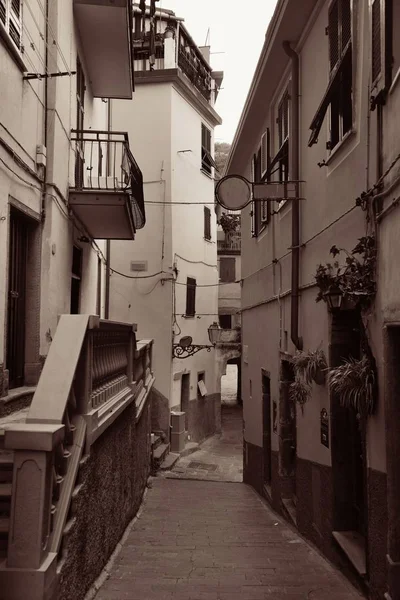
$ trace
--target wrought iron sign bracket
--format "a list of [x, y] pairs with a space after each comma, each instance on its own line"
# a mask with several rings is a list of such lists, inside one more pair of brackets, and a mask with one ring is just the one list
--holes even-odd
[[209, 353], [215, 346], [209, 345], [197, 345], [193, 344], [186, 347], [179, 344], [173, 344], [172, 349], [172, 358], [184, 359], [189, 357], [206, 348]]

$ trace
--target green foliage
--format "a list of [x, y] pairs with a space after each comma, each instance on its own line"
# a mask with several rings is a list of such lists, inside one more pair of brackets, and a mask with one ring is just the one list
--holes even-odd
[[341, 405], [347, 408], [354, 408], [362, 417], [366, 417], [374, 412], [377, 386], [377, 380], [374, 366], [368, 357], [365, 355], [360, 359], [355, 359], [351, 357], [343, 362], [341, 365], [333, 369], [329, 373], [329, 383], [332, 390], [339, 398]]
[[223, 142], [216, 142], [214, 146], [214, 159], [217, 166], [217, 170], [215, 170], [215, 178], [216, 180], [220, 179], [223, 175], [224, 170], [231, 146], [229, 143]]
[[294, 367], [297, 375], [304, 379], [305, 383], [310, 386], [313, 381], [320, 385], [324, 382], [327, 365], [326, 358], [323, 350], [318, 348], [316, 351], [303, 351], [297, 352], [293, 358]]
[[289, 397], [293, 404], [300, 404], [302, 412], [304, 411], [304, 406], [308, 400], [311, 394], [311, 386], [300, 376], [296, 375], [295, 381], [290, 384], [289, 389]]
[[318, 265], [315, 278], [319, 291], [315, 301], [318, 302], [323, 299], [326, 293], [333, 292], [340, 292], [344, 297], [365, 308], [369, 305], [376, 292], [375, 270], [376, 260], [376, 244], [374, 236], [364, 236], [358, 240], [358, 244], [353, 249], [350, 253], [346, 250], [335, 245], [331, 247], [330, 252], [333, 258], [341, 254], [342, 252], [346, 254], [345, 265], [340, 265], [338, 261]]
[[240, 215], [236, 214], [231, 214], [223, 213], [220, 218], [219, 222], [224, 232], [227, 233], [234, 232], [238, 230], [240, 225]]

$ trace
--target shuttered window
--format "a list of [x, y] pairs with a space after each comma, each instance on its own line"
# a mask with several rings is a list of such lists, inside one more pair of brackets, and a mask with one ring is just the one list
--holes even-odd
[[22, 13], [21, 0], [0, 0], [0, 21], [4, 26], [11, 39], [16, 47], [21, 51], [22, 22]]
[[328, 149], [332, 150], [352, 128], [353, 121], [352, 70], [352, 8], [351, 0], [337, 0], [330, 5], [328, 24], [330, 73], [329, 84], [310, 126], [311, 133], [308, 145], [310, 146], [317, 143], [319, 134], [327, 112], [330, 107], [330, 138], [327, 145]]
[[186, 316], [195, 316], [196, 292], [196, 279], [189, 277], [188, 276], [186, 284]]
[[215, 162], [211, 154], [211, 131], [202, 123], [201, 132], [201, 167], [207, 174], [211, 175], [213, 167], [216, 168]]
[[220, 257], [220, 281], [228, 283], [231, 282], [235, 282], [235, 258], [229, 257]]
[[[372, 94], [375, 100], [371, 105], [373, 109], [379, 93], [390, 87], [392, 77], [391, 75], [392, 67], [395, 62], [393, 55], [393, 42], [391, 32], [394, 23], [393, 18], [393, 4], [392, 0], [373, 0], [371, 4], [371, 70]], [[395, 35], [398, 39], [397, 29]]]
[[211, 240], [211, 212], [210, 208], [205, 206], [204, 209], [204, 238], [207, 240]]

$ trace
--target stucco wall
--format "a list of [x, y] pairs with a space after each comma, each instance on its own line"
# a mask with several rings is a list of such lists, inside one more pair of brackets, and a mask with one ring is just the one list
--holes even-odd
[[92, 583], [100, 573], [121, 537], [126, 527], [139, 508], [149, 473], [150, 465], [150, 428], [151, 424], [150, 403], [148, 400], [139, 421], [135, 425], [135, 405], [131, 405], [95, 443], [91, 448], [89, 456], [79, 474], [79, 482], [82, 486], [73, 501], [72, 510], [75, 521], [68, 535], [63, 541], [62, 555], [64, 559], [61, 567], [59, 600], [81, 600]]
[[[169, 84], [141, 85], [137, 84], [133, 102], [112, 101], [112, 122], [114, 130], [127, 130], [129, 137], [131, 150], [143, 174], [146, 209], [146, 225], [144, 229], [138, 230], [134, 241], [112, 241], [111, 246], [111, 265], [113, 269], [131, 277], [145, 277], [158, 273], [155, 277], [143, 279], [127, 279], [113, 272], [111, 280], [110, 318], [138, 323], [138, 337], [155, 339], [153, 358], [154, 371], [157, 375], [157, 388], [163, 396], [170, 398], [172, 304], [172, 284], [163, 280], [172, 278], [171, 233], [171, 207], [168, 203], [171, 197], [171, 88]], [[147, 261], [147, 270], [142, 272], [131, 271], [131, 261]]]
[[[322, 347], [327, 355], [329, 335], [329, 316], [325, 303], [315, 304], [315, 297], [318, 290], [312, 286], [317, 265], [331, 260], [329, 250], [333, 244], [350, 251], [365, 232], [365, 214], [354, 205], [356, 199], [374, 177], [374, 167], [368, 165], [367, 145], [374, 145], [374, 130], [372, 125], [368, 141], [368, 53], [357, 52], [354, 66], [355, 78], [355, 92], [354, 133], [329, 157], [326, 145], [328, 130], [328, 117], [324, 121], [318, 143], [308, 149], [309, 126], [328, 83], [328, 46], [325, 30], [328, 19], [328, 1], [318, 13], [300, 48], [300, 177], [303, 181], [301, 193], [305, 200], [300, 202], [300, 285], [305, 288], [301, 291], [299, 332], [307, 351]], [[266, 230], [257, 238], [251, 238], [250, 206], [242, 210], [242, 275], [243, 343], [249, 345], [249, 363], [244, 365], [243, 378], [244, 393], [248, 398], [251, 379], [253, 392], [250, 409], [245, 406], [246, 440], [261, 445], [261, 366], [271, 372], [272, 396], [277, 394], [276, 383], [279, 366], [279, 350], [295, 352], [290, 339], [290, 297], [281, 298], [281, 313], [276, 296], [286, 295], [291, 289], [291, 258], [288, 249], [291, 245], [291, 204], [287, 201], [272, 219]], [[330, 451], [320, 444], [319, 425], [319, 413], [322, 408], [329, 410], [328, 387], [313, 386], [312, 396], [302, 415], [298, 410], [297, 433], [297, 452], [299, 457], [330, 465]], [[369, 422], [369, 467], [379, 470], [385, 470], [383, 401], [376, 414]], [[259, 133], [259, 139], [267, 127], [271, 128], [273, 153], [277, 151], [275, 118], [278, 102], [284, 90], [290, 83], [290, 71], [287, 67], [270, 106], [265, 108], [265, 121]], [[368, 12], [363, 3], [358, 3], [359, 9], [354, 23], [358, 48], [363, 49], [361, 41], [369, 36]], [[372, 346], [381, 372], [381, 346], [379, 318], [372, 317], [369, 325]], [[250, 158], [257, 148], [248, 148], [248, 163], [247, 176], [250, 176]], [[328, 166], [319, 168], [317, 163], [329, 158]], [[391, 294], [398, 295], [395, 287], [391, 276]], [[260, 335], [260, 322], [264, 323], [265, 335]]]

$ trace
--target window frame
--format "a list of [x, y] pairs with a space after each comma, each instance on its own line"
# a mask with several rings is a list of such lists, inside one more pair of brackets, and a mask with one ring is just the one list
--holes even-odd
[[[311, 133], [308, 143], [309, 148], [317, 142], [324, 121], [329, 109], [329, 138], [327, 142], [327, 149], [331, 155], [354, 130], [354, 69], [353, 50], [355, 46], [354, 41], [355, 34], [353, 25], [354, 17], [354, 0], [332, 0], [329, 7], [327, 34], [329, 47], [329, 77], [328, 84], [315, 114], [310, 125]], [[331, 17], [334, 10], [337, 6], [337, 36], [333, 37], [333, 29], [330, 31]], [[349, 3], [348, 29], [344, 29], [345, 22], [343, 18], [344, 8]], [[348, 70], [351, 74], [351, 84], [350, 89], [346, 88], [345, 76]], [[337, 113], [335, 117], [335, 130], [332, 112], [332, 104], [337, 101]], [[333, 62], [332, 39], [337, 46], [337, 58]], [[333, 139], [333, 132], [336, 133]], [[346, 35], [345, 39], [343, 31]]]
[[208, 206], [204, 206], [204, 239], [207, 241], [211, 241], [212, 238], [211, 233], [211, 210]]
[[[19, 57], [22, 57], [23, 51], [22, 37], [23, 33], [23, 4], [22, 0], [0, 0], [0, 32], [12, 49], [16, 51]], [[13, 7], [14, 2], [18, 2], [19, 15]], [[14, 36], [14, 35], [18, 35], [18, 44]], [[12, 26], [15, 30], [15, 34], [11, 29]]]
[[211, 152], [212, 152], [212, 130], [203, 123], [201, 123], [201, 170], [209, 176], [212, 177], [212, 169], [217, 167]]
[[196, 292], [197, 282], [195, 278], [191, 277], [186, 277], [186, 302], [185, 317], [193, 318], [196, 314]]

